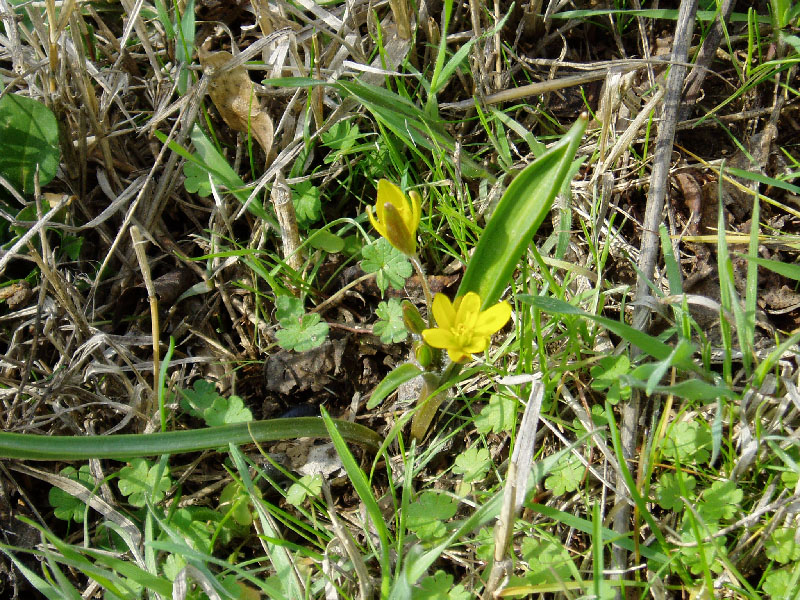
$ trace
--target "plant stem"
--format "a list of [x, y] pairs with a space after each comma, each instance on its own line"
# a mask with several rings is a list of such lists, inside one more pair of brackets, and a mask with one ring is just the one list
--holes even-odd
[[423, 268], [418, 256], [415, 254], [409, 257], [419, 277], [425, 298], [427, 312], [426, 319], [429, 327], [433, 327], [432, 310], [432, 297], [430, 288]]

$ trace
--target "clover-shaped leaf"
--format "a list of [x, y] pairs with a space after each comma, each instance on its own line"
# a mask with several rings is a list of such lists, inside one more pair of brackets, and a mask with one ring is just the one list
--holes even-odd
[[411, 264], [402, 252], [396, 249], [384, 238], [380, 238], [373, 244], [366, 246], [362, 249], [363, 260], [361, 266], [365, 273], [376, 273], [376, 283], [382, 294], [384, 294], [389, 285], [398, 290], [402, 289], [407, 278], [411, 276], [413, 270]]
[[227, 398], [218, 396], [212, 405], [203, 412], [203, 416], [208, 426], [212, 427], [235, 423], [248, 422], [253, 420], [253, 416], [250, 410], [244, 406], [243, 400], [235, 394]]
[[400, 300], [396, 298], [390, 298], [387, 302], [381, 301], [376, 309], [376, 313], [380, 320], [373, 327], [373, 333], [379, 336], [382, 342], [386, 344], [398, 343], [404, 341], [408, 334], [403, 318], [403, 311]]
[[[49, 503], [54, 509], [54, 514], [58, 519], [80, 523], [84, 521], [86, 505], [78, 498], [55, 486], [50, 489], [48, 496]], [[90, 471], [89, 465], [84, 465], [78, 470], [71, 466], [66, 467], [60, 471], [60, 475], [68, 478], [79, 483], [84, 487], [90, 490], [95, 488], [95, 480]]]
[[483, 408], [480, 414], [474, 420], [477, 432], [485, 434], [491, 431], [498, 433], [505, 431], [510, 431], [513, 427], [517, 418], [517, 401], [513, 398], [502, 395], [493, 394], [490, 398], [489, 405]]
[[310, 180], [306, 180], [295, 185], [292, 190], [293, 199], [298, 225], [303, 228], [308, 227], [320, 219], [321, 215], [321, 203], [320, 199], [321, 195], [320, 189], [313, 185]]
[[771, 572], [765, 579], [762, 587], [764, 592], [772, 599], [777, 600], [784, 600], [786, 597], [787, 590], [791, 589], [791, 584], [795, 574], [794, 570], [800, 567], [795, 566], [785, 568]]
[[287, 491], [286, 501], [293, 506], [298, 506], [304, 502], [307, 497], [312, 496], [316, 497], [320, 495], [322, 490], [322, 476], [318, 473], [313, 475], [305, 475], [296, 482], [291, 485]]
[[286, 324], [300, 319], [305, 312], [302, 299], [287, 295], [280, 295], [276, 297], [276, 317], [279, 323], [286, 326]]
[[743, 491], [738, 488], [735, 481], [727, 480], [723, 481], [715, 481], [710, 488], [703, 493], [702, 502], [698, 507], [698, 511], [701, 517], [707, 522], [714, 522], [724, 519], [729, 519], [733, 518], [740, 506], [743, 496]]
[[679, 459], [681, 463], [686, 464], [693, 461], [699, 464], [707, 462], [710, 456], [709, 449], [712, 443], [712, 438], [708, 429], [695, 421], [690, 422], [682, 421], [673, 426], [664, 442], [663, 449], [664, 454], [674, 459]]
[[201, 197], [207, 197], [211, 194], [212, 188], [208, 172], [199, 165], [191, 161], [184, 162], [183, 170], [185, 178], [184, 181], [184, 187], [187, 192], [199, 195]]
[[593, 378], [591, 384], [591, 388], [597, 390], [607, 390], [606, 396], [611, 404], [617, 404], [620, 399], [629, 399], [631, 392], [631, 387], [621, 383], [622, 376], [628, 374], [630, 367], [630, 362], [625, 354], [616, 356], [608, 356], [601, 358], [595, 366], [591, 368], [590, 372]]
[[569, 555], [563, 545], [555, 541], [547, 539], [541, 540], [531, 537], [527, 537], [522, 540], [521, 554], [531, 570], [531, 577], [527, 578], [528, 583], [535, 585], [546, 583], [555, 583], [571, 579], [573, 569], [577, 571], [573, 565]]
[[568, 492], [572, 492], [578, 489], [584, 474], [584, 466], [575, 454], [570, 454], [561, 457], [551, 473], [545, 480], [545, 488], [551, 490], [554, 496], [560, 496]]
[[322, 143], [327, 147], [340, 152], [326, 158], [324, 162], [328, 163], [333, 162], [339, 153], [343, 153], [352, 148], [358, 139], [360, 132], [358, 126], [342, 119], [336, 123], [327, 131], [321, 134]]
[[492, 528], [484, 527], [480, 529], [471, 542], [472, 546], [475, 550], [476, 557], [479, 559], [487, 562], [492, 560], [494, 552], [494, 534]]
[[696, 479], [690, 475], [680, 472], [675, 474], [669, 473], [665, 473], [660, 477], [658, 482], [655, 486], [655, 491], [657, 502], [663, 509], [678, 512], [684, 511], [684, 503], [681, 498], [682, 494], [680, 485], [678, 479], [680, 477], [687, 493], [691, 493], [696, 486]]
[[145, 506], [148, 496], [153, 503], [159, 503], [164, 497], [167, 490], [171, 487], [172, 483], [168, 473], [168, 467], [163, 470], [160, 480], [156, 481], [160, 467], [159, 464], [152, 465], [145, 459], [138, 458], [132, 460], [129, 466], [123, 467], [119, 472], [118, 486], [121, 494], [128, 497], [128, 501], [132, 506], [139, 507]]
[[181, 390], [181, 406], [191, 414], [199, 418], [204, 418], [204, 411], [212, 407], [215, 401], [220, 397], [214, 384], [208, 381], [201, 379], [197, 379], [193, 385], [193, 389], [189, 390]]
[[288, 320], [282, 324], [284, 328], [279, 330], [275, 333], [279, 345], [286, 350], [293, 350], [297, 352], [304, 352], [322, 345], [325, 341], [329, 331], [329, 325], [321, 320], [320, 314], [315, 313], [301, 315], [300, 319]]
[[466, 600], [471, 597], [470, 593], [460, 584], [453, 586], [454, 579], [452, 575], [448, 574], [439, 569], [434, 575], [425, 577], [420, 582], [418, 588], [413, 588], [411, 596], [412, 600]]
[[800, 543], [796, 538], [796, 530], [791, 528], [779, 528], [772, 532], [770, 537], [765, 544], [765, 548], [767, 557], [778, 562], [783, 563], [797, 562], [800, 558]]
[[491, 466], [491, 462], [488, 450], [485, 448], [480, 448], [473, 446], [456, 456], [452, 472], [462, 475], [464, 482], [480, 481], [485, 477]]
[[437, 538], [443, 536], [446, 531], [444, 522], [452, 517], [456, 512], [458, 503], [454, 499], [439, 493], [429, 492], [423, 492], [416, 501], [408, 505], [406, 522], [408, 529], [416, 533], [421, 540]]
[[203, 380], [198, 380], [194, 382], [192, 390], [181, 390], [183, 398], [181, 403], [184, 409], [194, 416], [201, 418], [205, 421], [207, 425], [213, 427], [232, 423], [253, 421], [252, 411], [245, 407], [242, 399], [235, 395], [228, 398], [220, 396], [213, 383]]
[[[718, 548], [718, 545], [714, 543], [696, 543], [699, 541], [695, 537], [695, 533], [685, 525], [680, 539], [687, 545], [679, 547], [678, 551], [681, 555], [684, 563], [695, 574], [699, 574], [703, 573], [707, 565], [713, 573], [719, 573], [723, 570], [725, 563], [718, 555], [720, 551], [724, 552], [724, 547]], [[702, 529], [700, 533], [704, 537], [711, 537], [718, 529], [718, 527], [711, 525]]]
[[195, 549], [203, 549], [207, 548], [217, 529], [217, 524], [223, 521], [223, 515], [216, 511], [204, 506], [188, 506], [176, 510], [169, 519], [169, 525], [176, 530], [180, 531], [183, 540]]
[[169, 553], [162, 564], [161, 567], [163, 573], [170, 581], [174, 581], [175, 579], [186, 566], [186, 559], [181, 555], [173, 553]]

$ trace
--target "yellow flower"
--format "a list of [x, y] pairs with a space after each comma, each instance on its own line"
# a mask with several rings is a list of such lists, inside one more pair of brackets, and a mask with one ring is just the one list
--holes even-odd
[[451, 303], [448, 297], [440, 293], [434, 297], [432, 311], [437, 323], [437, 328], [422, 330], [423, 340], [432, 347], [446, 349], [452, 362], [460, 362], [466, 360], [470, 354], [482, 352], [488, 347], [492, 334], [500, 330], [508, 321], [511, 315], [511, 307], [507, 302], [503, 301], [481, 312], [481, 299], [475, 292], [469, 292]]
[[400, 188], [387, 180], [383, 179], [378, 182], [378, 192], [374, 216], [370, 206], [367, 210], [369, 218], [374, 228], [396, 248], [408, 256], [416, 254], [416, 231], [421, 218], [421, 199], [418, 193], [411, 191], [407, 197]]

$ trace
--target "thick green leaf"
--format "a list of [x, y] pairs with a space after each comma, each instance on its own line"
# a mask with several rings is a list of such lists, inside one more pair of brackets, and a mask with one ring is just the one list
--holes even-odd
[[656, 392], [665, 395], [671, 394], [680, 397], [695, 401], [702, 402], [710, 401], [723, 397], [731, 399], [735, 398], [736, 394], [723, 384], [715, 385], [699, 379], [688, 379], [672, 385], [649, 385], [630, 376], [624, 376], [624, 381], [632, 387], [645, 389], [649, 393]]
[[587, 117], [582, 115], [560, 141], [518, 174], [508, 187], [487, 225], [469, 262], [458, 292], [459, 297], [471, 291], [477, 293], [482, 301], [482, 309], [492, 305], [499, 300], [528, 244], [548, 213], [556, 195], [563, 187], [587, 123]]
[[[0, 432], [0, 458], [16, 458], [32, 460], [85, 460], [93, 458], [126, 460], [131, 458], [168, 454], [176, 454], [216, 448], [228, 445], [291, 439], [302, 437], [327, 437], [327, 430], [322, 420], [315, 416], [249, 422], [194, 430], [187, 430], [148, 434], [119, 434], [104, 436], [46, 436]], [[339, 432], [348, 441], [359, 444], [374, 451], [381, 445], [381, 437], [371, 429], [361, 425], [344, 421], [336, 421]]]
[[341, 237], [326, 230], [317, 230], [310, 232], [307, 242], [312, 248], [323, 250], [329, 253], [337, 253], [342, 251], [345, 246], [345, 242]]
[[368, 411], [379, 405], [384, 399], [401, 385], [419, 376], [422, 372], [417, 366], [411, 363], [404, 363], [392, 370], [378, 385], [373, 392], [367, 405]]
[[58, 127], [54, 114], [43, 104], [30, 98], [16, 94], [8, 93], [0, 101], [0, 166], [0, 172], [17, 188], [26, 194], [34, 192], [34, 177], [38, 164], [40, 185], [44, 186], [52, 180], [56, 173], [60, 158]]

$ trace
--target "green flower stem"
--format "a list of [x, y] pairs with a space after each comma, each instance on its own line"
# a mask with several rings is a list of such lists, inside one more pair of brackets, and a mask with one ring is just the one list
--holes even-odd
[[[237, 445], [309, 437], [329, 437], [323, 420], [316, 416], [256, 421], [208, 428], [145, 434], [119, 434], [104, 436], [49, 436], [0, 432], [0, 458], [14, 458], [32, 460], [74, 460], [105, 459], [127, 460], [131, 458], [184, 453], [217, 448], [227, 448], [229, 443]], [[381, 436], [365, 426], [345, 421], [335, 420], [336, 425], [343, 438], [375, 452], [382, 442]]]
[[419, 276], [425, 299], [427, 312], [426, 319], [429, 327], [433, 327], [432, 310], [432, 296], [423, 267], [417, 255], [415, 254], [408, 257]]
[[446, 390], [432, 396], [431, 393], [440, 388], [459, 373], [463, 365], [451, 361], [439, 375], [427, 372], [423, 374], [423, 386], [417, 404], [417, 411], [412, 418], [411, 437], [421, 443], [441, 404], [447, 396]]

